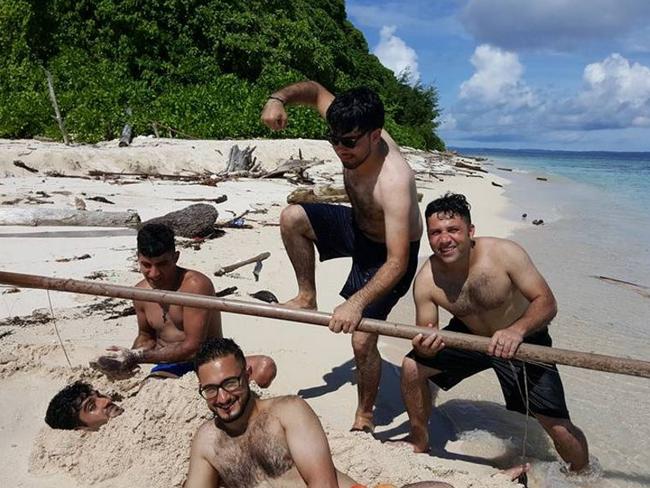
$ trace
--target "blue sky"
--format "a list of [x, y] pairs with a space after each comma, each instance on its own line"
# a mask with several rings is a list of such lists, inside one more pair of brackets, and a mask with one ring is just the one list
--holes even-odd
[[397, 73], [408, 67], [414, 79], [438, 89], [443, 116], [439, 132], [448, 146], [465, 147], [536, 148], [543, 149], [576, 150], [650, 151], [650, 0], [416, 0], [412, 1], [346, 0], [347, 17], [364, 33], [371, 50], [383, 64]]

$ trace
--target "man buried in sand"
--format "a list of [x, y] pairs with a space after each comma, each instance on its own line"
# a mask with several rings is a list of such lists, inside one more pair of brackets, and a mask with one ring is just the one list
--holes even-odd
[[554, 365], [534, 365], [511, 359], [522, 342], [546, 346], [553, 344], [546, 328], [557, 312], [555, 299], [548, 285], [524, 250], [512, 241], [489, 237], [474, 238], [474, 227], [471, 222], [470, 207], [463, 195], [450, 193], [428, 204], [425, 214], [429, 241], [433, 254], [419, 271], [414, 283], [417, 325], [438, 329], [438, 306], [454, 315], [446, 330], [492, 337], [485, 353], [445, 349], [443, 340], [434, 334], [425, 337], [421, 333], [413, 339], [413, 349], [402, 362], [402, 392], [411, 424], [411, 432], [407, 439], [418, 453], [430, 448], [427, 425], [432, 403], [428, 380], [446, 390], [472, 375], [489, 368], [494, 370], [500, 383], [508, 409], [527, 414], [527, 395], [529, 412], [537, 419], [552, 439], [558, 452], [572, 470], [579, 471], [588, 465], [588, 448], [585, 436], [570, 420], [559, 373]]
[[397, 302], [408, 290], [417, 268], [418, 249], [423, 227], [417, 201], [414, 175], [395, 142], [384, 129], [384, 107], [378, 95], [368, 88], [353, 89], [335, 96], [318, 83], [308, 81], [287, 86], [274, 93], [267, 102], [261, 116], [263, 122], [273, 130], [283, 129], [288, 124], [284, 104], [302, 104], [316, 109], [329, 125], [329, 140], [342, 163], [344, 184], [352, 206], [317, 204], [290, 205], [282, 211], [280, 222], [282, 238], [297, 278], [298, 295], [285, 304], [292, 307], [316, 309], [317, 305], [314, 270], [315, 263], [314, 244], [318, 250], [321, 261], [342, 257], [352, 257], [352, 268], [340, 295], [347, 300], [335, 308], [329, 326], [332, 331], [352, 333], [352, 345], [357, 368], [358, 404], [352, 429], [373, 432], [373, 409], [380, 381], [381, 359], [377, 346], [377, 335], [355, 330], [362, 317], [385, 320]]
[[[214, 417], [199, 427], [192, 442], [189, 470], [185, 488], [224, 487], [252, 487], [264, 482], [283, 488], [300, 487], [360, 487], [351, 478], [335, 469], [326, 435], [317, 416], [305, 401], [295, 395], [261, 399], [252, 392], [249, 386], [251, 368], [238, 345], [230, 339], [213, 339], [204, 343], [195, 358], [199, 389]], [[451, 488], [447, 483], [424, 482], [407, 486]]]
[[98, 392], [90, 384], [78, 381], [65, 387], [54, 396], [50, 402], [46, 414], [45, 421], [52, 429], [75, 430], [86, 430], [93, 431], [97, 430], [111, 419], [122, 414], [124, 410], [114, 403], [111, 398]]
[[[222, 336], [220, 311], [140, 301], [134, 301], [137, 318], [138, 334], [131, 348], [112, 346], [107, 354], [98, 358], [96, 364], [107, 373], [130, 371], [140, 363], [157, 363], [151, 370], [152, 376], [167, 377], [179, 377], [193, 370], [193, 358], [202, 342], [210, 338], [217, 338]], [[210, 296], [214, 296], [214, 287], [210, 279], [202, 273], [178, 266], [179, 252], [175, 248], [174, 233], [166, 224], [145, 224], [137, 234], [137, 256], [140, 270], [144, 278], [135, 286], [140, 288], [175, 291]], [[276, 375], [276, 366], [271, 358], [261, 355], [247, 357], [247, 363], [252, 367], [252, 379], [261, 387], [268, 387]]]

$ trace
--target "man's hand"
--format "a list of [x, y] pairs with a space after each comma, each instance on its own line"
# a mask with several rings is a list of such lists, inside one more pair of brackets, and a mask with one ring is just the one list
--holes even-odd
[[431, 334], [427, 335], [420, 333], [415, 336], [412, 341], [412, 345], [418, 356], [425, 357], [432, 357], [434, 356], [445, 347], [442, 337], [437, 334], [439, 328], [430, 323], [426, 326], [433, 331]]
[[115, 372], [117, 373], [128, 372], [132, 370], [136, 367], [143, 356], [143, 349], [130, 349], [118, 346], [112, 346], [107, 349], [107, 353], [98, 357], [95, 362], [100, 369], [106, 372]]
[[514, 356], [519, 346], [523, 341], [524, 338], [522, 334], [511, 329], [507, 328], [505, 329], [499, 330], [494, 333], [488, 346], [488, 354], [499, 358], [510, 359]]
[[362, 318], [363, 309], [357, 305], [348, 300], [335, 308], [331, 319], [329, 323], [329, 329], [336, 333], [342, 332], [347, 333], [351, 333], [355, 330]]
[[261, 121], [272, 130], [278, 131], [284, 129], [287, 124], [287, 115], [282, 102], [274, 98], [271, 98], [267, 100], [261, 115]]

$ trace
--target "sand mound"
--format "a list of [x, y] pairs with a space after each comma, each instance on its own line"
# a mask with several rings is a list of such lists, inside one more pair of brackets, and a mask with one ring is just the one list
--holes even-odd
[[57, 431], [44, 427], [37, 437], [30, 461], [30, 471], [39, 474], [49, 474], [64, 472], [86, 485], [106, 487], [117, 486], [181, 487], [187, 472], [191, 439], [196, 429], [210, 415], [196, 391], [196, 380], [191, 374], [184, 378], [172, 381], [151, 380], [145, 383], [137, 395], [126, 399], [121, 404], [126, 411], [120, 416], [108, 423], [97, 432]]

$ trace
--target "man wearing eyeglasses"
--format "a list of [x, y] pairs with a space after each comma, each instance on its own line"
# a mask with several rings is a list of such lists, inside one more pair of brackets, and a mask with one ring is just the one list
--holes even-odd
[[335, 308], [329, 326], [332, 331], [352, 333], [352, 344], [357, 368], [358, 404], [352, 430], [374, 431], [373, 409], [380, 380], [381, 360], [377, 346], [377, 335], [355, 330], [362, 317], [385, 320], [397, 301], [406, 293], [415, 274], [422, 227], [413, 172], [389, 134], [384, 129], [384, 107], [377, 94], [368, 88], [352, 89], [335, 97], [317, 82], [309, 81], [286, 86], [272, 94], [263, 109], [261, 119], [272, 130], [282, 130], [287, 124], [286, 104], [306, 105], [316, 109], [327, 122], [330, 130], [328, 138], [343, 166], [343, 177], [351, 208], [339, 205], [311, 204], [290, 205], [282, 211], [280, 222], [282, 239], [295, 272], [299, 289], [297, 296], [284, 304], [291, 307], [317, 309], [314, 269], [315, 263], [314, 245], [318, 250], [320, 261], [341, 257], [352, 257], [352, 268], [340, 295], [347, 300]]
[[[362, 487], [348, 476], [335, 468], [326, 436], [318, 417], [305, 401], [295, 395], [261, 399], [251, 392], [249, 385], [251, 371], [239, 346], [229, 338], [210, 340], [203, 343], [195, 358], [195, 367], [199, 382], [199, 391], [215, 418], [206, 422], [197, 430], [192, 442], [188, 475], [184, 488], [225, 487], [252, 487], [266, 483], [284, 488], [299, 487], [347, 488]], [[424, 482], [409, 486], [427, 488], [453, 488], [444, 483]]]

